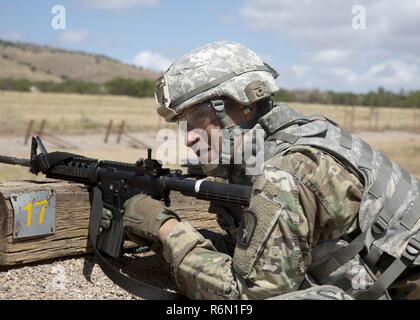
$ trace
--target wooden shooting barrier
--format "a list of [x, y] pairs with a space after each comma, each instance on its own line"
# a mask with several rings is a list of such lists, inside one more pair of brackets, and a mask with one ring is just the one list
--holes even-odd
[[[0, 267], [18, 266], [23, 264], [79, 255], [91, 252], [88, 236], [88, 230], [90, 210], [90, 193], [85, 185], [58, 181], [44, 182], [26, 181], [0, 182]], [[40, 192], [54, 190], [55, 196], [55, 225], [53, 234], [20, 239], [16, 239], [15, 211], [12, 205], [11, 196], [15, 198], [17, 193], [25, 195], [30, 192]], [[183, 219], [189, 221], [196, 229], [208, 229], [214, 231], [220, 231], [214, 214], [208, 213], [209, 202], [182, 196], [176, 192], [171, 193], [172, 207]], [[33, 218], [31, 224], [36, 224], [42, 220]], [[125, 247], [134, 247], [134, 243], [126, 242]], [[43, 219], [46, 221], [48, 212], [45, 212]], [[35, 202], [34, 207], [42, 202]], [[23, 209], [28, 209], [27, 204]], [[42, 205], [38, 207], [42, 210]]]

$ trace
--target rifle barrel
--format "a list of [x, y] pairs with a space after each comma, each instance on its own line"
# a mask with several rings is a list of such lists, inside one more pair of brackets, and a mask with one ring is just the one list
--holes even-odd
[[13, 157], [5, 156], [0, 156], [0, 163], [2, 163], [12, 165], [17, 165], [21, 166], [30, 167], [30, 161], [29, 159], [25, 159]]

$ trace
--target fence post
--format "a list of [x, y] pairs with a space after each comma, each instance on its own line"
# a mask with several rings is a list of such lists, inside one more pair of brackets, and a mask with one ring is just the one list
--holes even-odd
[[109, 122], [106, 133], [104, 141], [104, 143], [107, 143], [108, 141], [108, 139], [112, 129], [113, 120], [111, 119]]
[[121, 139], [124, 129], [125, 124], [125, 120], [123, 120], [119, 128], [117, 140], [117, 143], [120, 143]]
[[46, 119], [43, 119], [41, 123], [40, 128], [37, 134], [40, 138], [43, 135], [46, 124]]
[[30, 137], [31, 136], [32, 128], [33, 130], [34, 121], [35, 120], [31, 119], [28, 125], [26, 132], [24, 143], [24, 145], [27, 145]]

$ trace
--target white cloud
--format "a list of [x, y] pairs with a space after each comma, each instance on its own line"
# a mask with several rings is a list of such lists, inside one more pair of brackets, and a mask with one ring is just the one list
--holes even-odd
[[135, 65], [149, 69], [151, 69], [157, 71], [163, 71], [167, 69], [170, 65], [172, 62], [170, 59], [164, 56], [159, 53], [152, 52], [147, 50], [139, 53], [135, 56], [134, 61], [133, 61]]
[[358, 70], [344, 66], [327, 68], [323, 65], [312, 64], [302, 65], [294, 65], [290, 67], [285, 67], [279, 71], [284, 76], [279, 79], [279, 87], [292, 88], [317, 88], [326, 90], [332, 88], [340, 91], [353, 90], [359, 92], [364, 92], [381, 86], [391, 90], [398, 91], [402, 88], [410, 90], [418, 90], [420, 87], [420, 69], [418, 65], [400, 60], [385, 60], [385, 61], [372, 64], [369, 68]]
[[[299, 53], [293, 57], [291, 65], [287, 65], [282, 61], [283, 66], [272, 65], [286, 78], [279, 81], [290, 87], [302, 87], [307, 86], [314, 88], [366, 91], [383, 85], [388, 89], [418, 89], [420, 85], [420, 0], [391, 1], [387, 0], [325, 0], [321, 1], [307, 0], [247, 0], [239, 15], [245, 20], [245, 24], [250, 31], [269, 33], [273, 34], [273, 43], [278, 36], [282, 42]], [[363, 5], [366, 10], [366, 30], [356, 30], [352, 28], [353, 15], [352, 10], [354, 5]]]
[[[408, 49], [420, 51], [420, 6], [420, 0], [391, 1], [385, 0], [350, 0], [346, 1], [338, 0], [311, 1], [305, 0], [249, 0], [240, 13], [248, 22], [249, 28], [256, 30], [266, 30], [274, 32], [282, 37], [286, 38], [297, 44], [321, 48], [329, 47], [332, 43], [335, 48], [346, 49], [353, 47], [374, 48], [379, 45], [388, 48], [392, 47], [400, 51]], [[357, 4], [365, 6], [366, 10], [366, 30], [354, 30], [351, 23], [353, 18], [352, 7]]]
[[350, 50], [334, 49], [330, 49], [326, 50], [323, 50], [318, 52], [312, 59], [312, 61], [317, 62], [335, 64], [345, 62], [350, 57], [352, 52]]
[[60, 31], [61, 34], [58, 38], [57, 42], [62, 45], [71, 45], [84, 43], [88, 40], [89, 36], [89, 35], [88, 31], [84, 30], [67, 30], [65, 31]]
[[111, 10], [125, 9], [134, 7], [139, 6], [151, 6], [159, 4], [160, 0], [84, 0], [84, 4], [89, 7], [94, 8], [100, 9]]
[[379, 83], [384, 86], [390, 87], [407, 86], [413, 85], [416, 86], [420, 86], [420, 78], [419, 69], [417, 65], [409, 64], [404, 61], [396, 60], [390, 60], [382, 63], [376, 64], [371, 67], [364, 76], [367, 82], [372, 82]]

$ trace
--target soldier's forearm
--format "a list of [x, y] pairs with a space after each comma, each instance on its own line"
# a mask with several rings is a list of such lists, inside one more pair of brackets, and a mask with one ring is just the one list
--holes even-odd
[[167, 220], [164, 224], [163, 223], [159, 230], [159, 238], [162, 243], [166, 237], [175, 226], [175, 225], [179, 223], [180, 222], [176, 219], [169, 219], [171, 220]]
[[178, 222], [173, 225], [163, 240], [163, 254], [166, 260], [172, 266], [176, 282], [180, 291], [192, 299], [238, 299], [238, 286], [235, 280], [231, 265], [232, 265], [232, 258], [228, 255], [216, 251], [211, 241], [205, 238], [199, 233], [187, 222]]
[[195, 248], [185, 257], [179, 266], [176, 278], [178, 287], [185, 294], [192, 299], [227, 300], [240, 299], [240, 286], [237, 282], [232, 266], [232, 258], [228, 255], [215, 251], [204, 248]]

